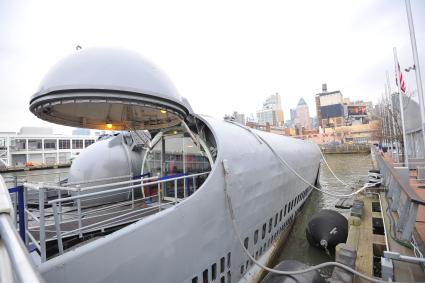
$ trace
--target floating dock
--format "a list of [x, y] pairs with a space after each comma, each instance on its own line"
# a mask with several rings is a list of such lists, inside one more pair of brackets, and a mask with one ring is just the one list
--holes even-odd
[[[422, 242], [421, 229], [420, 212], [423, 208], [423, 200], [416, 194], [414, 189], [403, 178], [397, 170], [391, 169], [386, 156], [373, 149], [372, 156], [374, 167], [380, 169], [383, 176], [383, 185], [379, 187], [370, 189], [357, 195], [353, 203], [349, 220], [349, 232], [346, 244], [338, 245], [336, 251], [336, 260], [354, 268], [362, 274], [378, 279], [385, 280], [389, 273], [393, 281], [404, 282], [425, 282], [424, 266], [418, 263], [414, 263], [398, 260], [384, 258], [384, 251], [389, 251], [410, 257], [422, 257], [421, 250]], [[339, 268], [335, 268], [331, 282], [370, 282], [362, 278], [355, 276]], [[341, 208], [349, 206], [350, 201], [342, 200], [337, 203]], [[361, 203], [361, 208], [355, 204]]]

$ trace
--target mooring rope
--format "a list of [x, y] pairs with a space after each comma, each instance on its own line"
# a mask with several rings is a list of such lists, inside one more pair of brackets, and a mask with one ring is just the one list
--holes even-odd
[[[244, 252], [252, 262], [264, 270], [273, 273], [281, 275], [294, 275], [301, 274], [312, 271], [331, 266], [338, 267], [347, 271], [364, 279], [372, 282], [381, 283], [385, 283], [390, 281], [381, 280], [374, 278], [370, 277], [359, 272], [341, 263], [335, 262], [326, 262], [304, 269], [300, 270], [288, 271], [277, 270], [266, 266], [256, 260], [245, 247], [243, 241], [237, 228], [236, 221], [231, 198], [228, 191], [229, 185], [229, 170], [227, 166], [227, 160], [223, 160], [224, 175], [225, 181], [224, 191], [227, 205], [228, 206], [229, 214], [233, 230]], [[404, 282], [399, 282], [391, 281], [394, 283], [406, 283]]]
[[348, 186], [352, 186], [348, 184], [341, 180], [334, 172], [329, 165], [323, 153], [320, 148], [319, 146], [319, 151], [321, 155], [322, 159], [324, 162], [328, 169], [334, 177], [336, 179], [342, 184], [348, 187]]
[[[362, 187], [355, 191], [349, 194], [336, 194], [325, 191], [317, 187], [312, 184], [302, 176], [283, 158], [278, 154], [264, 138], [259, 135], [255, 133], [249, 128], [241, 124], [228, 120], [224, 120], [230, 123], [238, 126], [246, 130], [252, 134], [260, 143], [264, 143], [270, 150], [280, 162], [283, 165], [289, 169], [293, 173], [302, 181], [309, 186], [318, 191], [331, 197], [338, 198], [349, 198], [361, 192], [370, 187], [376, 186], [372, 184], [367, 183]], [[338, 178], [341, 182], [343, 181]], [[329, 166], [328, 167], [330, 170]]]

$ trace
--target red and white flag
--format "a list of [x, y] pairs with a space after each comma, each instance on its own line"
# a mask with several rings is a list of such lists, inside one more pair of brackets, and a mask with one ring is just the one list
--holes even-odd
[[396, 73], [396, 77], [397, 79], [397, 73], [398, 73], [398, 78], [397, 80], [396, 78], [396, 83], [398, 87], [398, 82], [400, 82], [400, 89], [404, 95], [406, 92], [406, 86], [403, 75], [401, 71], [399, 63], [397, 64], [398, 70], [398, 72], [397, 71]]

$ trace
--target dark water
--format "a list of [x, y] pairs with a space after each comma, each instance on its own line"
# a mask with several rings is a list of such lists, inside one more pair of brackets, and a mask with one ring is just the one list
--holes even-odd
[[58, 182], [68, 177], [69, 168], [59, 168], [55, 169], [46, 169], [40, 170], [24, 171], [5, 173], [1, 173], [1, 174], [5, 181], [7, 186], [10, 188], [15, 186], [17, 181], [18, 185], [19, 185], [26, 181], [32, 183], [45, 182], [49, 182], [53, 183]]
[[[291, 259], [300, 261], [308, 265], [315, 265], [327, 261], [334, 261], [334, 254], [328, 255], [323, 251], [309, 245], [305, 235], [305, 229], [309, 221], [313, 215], [322, 209], [333, 209], [347, 216], [350, 211], [338, 209], [334, 207], [338, 199], [323, 194], [314, 190], [309, 198], [304, 205], [303, 209], [296, 219], [292, 230], [285, 245], [282, 250], [279, 260]], [[365, 183], [368, 170], [372, 168], [371, 157], [365, 154], [331, 154], [325, 156], [330, 166], [336, 175], [344, 182], [357, 188], [359, 188]], [[353, 191], [350, 187], [346, 188], [339, 181], [335, 179], [327, 168], [326, 165], [322, 164], [320, 179], [320, 189], [337, 194], [351, 193]], [[326, 270], [321, 270], [321, 274], [325, 277], [329, 277], [332, 271], [332, 267]]]

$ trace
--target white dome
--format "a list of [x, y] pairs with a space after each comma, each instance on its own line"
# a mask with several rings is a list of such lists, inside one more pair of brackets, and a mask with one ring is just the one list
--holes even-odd
[[156, 129], [174, 126], [191, 111], [190, 107], [187, 103], [178, 93], [172, 82], [160, 69], [147, 59], [138, 53], [124, 49], [110, 48], [91, 48], [77, 51], [58, 62], [47, 74], [41, 83], [38, 92], [32, 96], [30, 103], [30, 110], [41, 119], [64, 125], [100, 129], [107, 129], [106, 124], [112, 124], [113, 130], [134, 129]]

